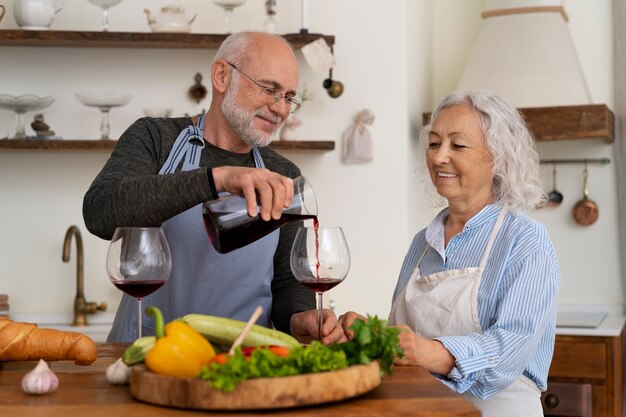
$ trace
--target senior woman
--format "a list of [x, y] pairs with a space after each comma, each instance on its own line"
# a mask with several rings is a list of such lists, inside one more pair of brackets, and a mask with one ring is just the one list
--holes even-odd
[[[439, 195], [446, 200], [448, 206], [439, 213], [428, 227], [415, 236], [405, 258], [394, 294], [389, 323], [408, 330], [400, 333], [400, 342], [406, 354], [396, 362], [400, 365], [418, 365], [427, 369], [443, 383], [475, 404], [485, 417], [520, 416], [526, 417], [543, 416], [539, 393], [547, 388], [547, 376], [553, 352], [556, 320], [556, 300], [560, 277], [559, 265], [550, 239], [544, 227], [524, 213], [541, 205], [546, 200], [539, 181], [538, 157], [532, 137], [518, 111], [502, 98], [483, 92], [448, 95], [432, 114], [430, 123], [424, 127], [420, 135], [425, 148], [427, 165], [431, 180]], [[352, 336], [349, 327], [358, 314], [349, 311], [339, 319], [348, 338]]]

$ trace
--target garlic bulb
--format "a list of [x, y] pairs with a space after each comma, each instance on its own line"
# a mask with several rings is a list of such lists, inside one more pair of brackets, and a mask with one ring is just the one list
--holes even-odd
[[106, 371], [106, 377], [108, 381], [112, 384], [117, 385], [124, 385], [130, 383], [131, 368], [124, 363], [120, 357], [119, 359], [108, 367]]
[[25, 375], [22, 379], [21, 383], [23, 391], [29, 394], [45, 394], [54, 392], [59, 387], [59, 380], [55, 373], [51, 370], [46, 362], [42, 359], [40, 359], [36, 367]]

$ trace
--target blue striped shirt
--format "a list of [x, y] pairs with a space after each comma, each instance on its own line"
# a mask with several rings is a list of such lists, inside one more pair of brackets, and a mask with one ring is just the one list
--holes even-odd
[[[560, 271], [554, 248], [544, 227], [536, 221], [520, 213], [510, 212], [506, 217], [497, 235], [478, 289], [478, 315], [483, 332], [460, 335], [448, 335], [437, 338], [455, 358], [455, 365], [448, 375], [433, 375], [459, 394], [465, 392], [479, 398], [488, 399], [504, 389], [521, 375], [528, 377], [544, 392], [547, 387], [547, 376], [553, 353], [555, 336], [557, 295], [560, 279]], [[394, 302], [406, 285], [421, 256], [428, 245], [428, 250], [419, 266], [422, 276], [444, 271], [478, 266], [493, 227], [501, 209], [501, 205], [488, 205], [467, 222], [462, 232], [453, 237], [444, 249], [444, 222], [449, 209], [444, 209], [428, 227], [415, 236], [404, 261], [393, 297]]]

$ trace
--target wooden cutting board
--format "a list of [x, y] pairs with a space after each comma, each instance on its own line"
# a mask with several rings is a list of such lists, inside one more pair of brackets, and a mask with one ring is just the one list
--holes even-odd
[[377, 361], [367, 365], [357, 365], [336, 371], [286, 377], [253, 379], [242, 382], [231, 393], [225, 393], [212, 387], [208, 381], [189, 378], [179, 378], [155, 374], [143, 366], [134, 366], [131, 375], [131, 395], [136, 399], [153, 404], [178, 408], [212, 410], [244, 410], [285, 408], [317, 404], [337, 401], [363, 394], [377, 387], [381, 382], [381, 372]]

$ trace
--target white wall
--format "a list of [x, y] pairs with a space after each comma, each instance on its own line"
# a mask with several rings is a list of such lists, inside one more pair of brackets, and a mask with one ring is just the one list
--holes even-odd
[[[566, 197], [559, 208], [546, 208], [536, 213], [535, 217], [546, 225], [555, 246], [561, 267], [562, 277], [559, 299], [560, 304], [623, 304], [619, 259], [617, 227], [618, 216], [615, 166], [613, 162], [609, 165], [588, 165], [590, 198], [599, 205], [600, 213], [598, 221], [590, 227], [580, 227], [572, 220], [571, 209], [583, 195], [582, 165], [557, 165], [557, 187]], [[565, 0], [563, 4], [569, 16], [569, 29], [594, 103], [613, 106], [613, 51], [612, 2], [608, 0], [593, 1]], [[454, 0], [433, 1], [435, 6], [434, 45], [434, 104], [448, 92], [454, 90], [463, 70], [463, 65], [480, 27], [483, 0], [473, 0], [461, 2]], [[613, 158], [613, 146], [598, 140], [571, 140], [549, 143], [539, 143], [538, 147], [541, 159], [578, 158]], [[546, 191], [552, 191], [552, 166], [543, 166], [542, 170]]]
[[[325, 153], [285, 153], [301, 167], [316, 188], [321, 224], [344, 226], [353, 257], [351, 272], [345, 282], [327, 294], [326, 300], [334, 299], [340, 313], [347, 309], [386, 316], [400, 265], [413, 234], [429, 222], [434, 211], [424, 196], [424, 174], [415, 138], [424, 111], [429, 111], [445, 92], [454, 89], [473, 38], [480, 26], [481, 0], [420, 0], [384, 2], [372, 0], [317, 0], [309, 3], [309, 31], [336, 35], [334, 76], [347, 87], [341, 99], [330, 99], [321, 87], [323, 79], [303, 64], [302, 79], [317, 94], [298, 115], [305, 123], [298, 129], [302, 139], [336, 140], [337, 150]], [[108, 157], [103, 153], [0, 153], [0, 198], [1, 204], [0, 235], [0, 293], [9, 293], [12, 312], [71, 311], [75, 288], [75, 250], [68, 265], [61, 261], [62, 240], [69, 225], [80, 226], [85, 244], [85, 292], [90, 301], [107, 301], [114, 309], [121, 294], [109, 283], [103, 266], [108, 243], [88, 234], [83, 224], [81, 210], [83, 194]], [[102, 90], [131, 91], [135, 97], [129, 105], [111, 111], [112, 137], [116, 137], [150, 105], [173, 106], [175, 115], [197, 112], [208, 105], [208, 99], [197, 105], [185, 96], [196, 72], [207, 74], [214, 51], [198, 50], [54, 48], [0, 47], [0, 93], [52, 95], [57, 101], [43, 112], [52, 128], [67, 139], [98, 138], [99, 111], [82, 106], [74, 97], [75, 91]], [[616, 238], [610, 225], [617, 223], [613, 166], [590, 167], [590, 195], [600, 204], [600, 221], [586, 230], [573, 225], [568, 212], [581, 194], [581, 176], [576, 167], [559, 168], [559, 187], [567, 199], [561, 208], [537, 214], [552, 234], [563, 269], [563, 285], [559, 301], [570, 303], [622, 303]], [[572, 32], [595, 102], [612, 104], [610, 0], [592, 2], [570, 1], [567, 5]], [[370, 108], [377, 117], [370, 129], [374, 142], [374, 162], [362, 165], [343, 165], [340, 158], [341, 135], [362, 108]], [[63, 11], [56, 16], [52, 30], [100, 30], [100, 11], [83, 0], [67, 0]], [[143, 7], [158, 8], [162, 3], [128, 0], [111, 9], [111, 31], [147, 31]], [[542, 157], [581, 157], [610, 156], [611, 147], [595, 141], [542, 145]], [[207, 1], [182, 0], [183, 5], [199, 7], [193, 33], [216, 33], [223, 26], [222, 11]], [[233, 29], [261, 29], [264, 19], [264, 0], [250, 0], [234, 12]], [[300, 1], [278, 1], [278, 32], [291, 33], [299, 31]], [[0, 138], [14, 132], [15, 115], [0, 110]], [[9, 5], [0, 29], [16, 28]], [[584, 36], [590, 25], [595, 36]], [[550, 171], [546, 169], [547, 190]]]
[[[416, 59], [417, 51], [430, 51], [429, 1], [412, 2], [398, 1], [392, 6], [373, 0], [318, 0], [309, 3], [309, 31], [336, 35], [335, 51], [337, 64], [333, 75], [347, 87], [341, 99], [330, 99], [320, 85], [325, 77], [313, 73], [303, 61], [302, 80], [317, 94], [298, 115], [305, 123], [298, 129], [301, 139], [336, 140], [336, 151], [325, 153], [286, 153], [310, 179], [316, 189], [321, 224], [344, 226], [353, 257], [351, 272], [346, 281], [327, 295], [336, 302], [338, 311], [349, 309], [386, 316], [399, 267], [417, 224], [423, 225], [431, 215], [416, 211], [412, 202], [415, 162], [409, 122], [422, 113], [429, 83], [430, 62]], [[103, 266], [108, 243], [90, 235], [83, 224], [81, 210], [83, 194], [108, 157], [103, 153], [28, 153], [0, 153], [0, 187], [2, 198], [0, 250], [3, 266], [0, 275], [0, 293], [9, 293], [12, 312], [71, 311], [75, 287], [75, 251], [69, 264], [61, 262], [62, 240], [71, 223], [80, 226], [85, 244], [85, 291], [89, 301], [105, 301], [116, 307], [120, 294], [109, 282]], [[73, 97], [76, 91], [111, 90], [132, 92], [135, 98], [129, 105], [111, 111], [112, 137], [116, 137], [150, 105], [172, 105], [175, 114], [193, 113], [208, 105], [208, 99], [196, 106], [184, 96], [197, 71], [207, 74], [214, 51], [196, 50], [53, 48], [24, 48], [2, 47], [0, 51], [0, 92], [17, 95], [27, 93], [55, 96], [57, 102], [43, 111], [50, 127], [65, 138], [98, 138], [99, 115], [96, 109], [84, 107]], [[370, 129], [374, 142], [374, 162], [362, 165], [343, 165], [340, 158], [341, 135], [361, 109], [370, 108], [377, 117]], [[52, 29], [99, 30], [100, 11], [83, 0], [67, 0], [64, 10], [56, 16]], [[161, 4], [128, 0], [111, 9], [111, 31], [147, 31], [143, 7], [157, 8]], [[251, 0], [233, 13], [234, 30], [260, 28], [265, 18], [263, 0]], [[218, 32], [222, 25], [222, 10], [208, 2], [181, 1], [185, 5], [196, 4], [200, 11], [192, 32]], [[299, 31], [300, 1], [279, 1], [278, 6], [278, 31], [285, 34]], [[0, 138], [14, 132], [14, 114], [0, 111]], [[10, 9], [0, 28], [16, 28]], [[420, 75], [419, 81], [407, 72], [410, 58], [412, 71]], [[407, 89], [408, 81], [422, 92], [416, 94]], [[407, 17], [407, 6], [418, 14]], [[410, 100], [412, 115], [406, 113]], [[413, 38], [409, 39], [409, 21]]]

